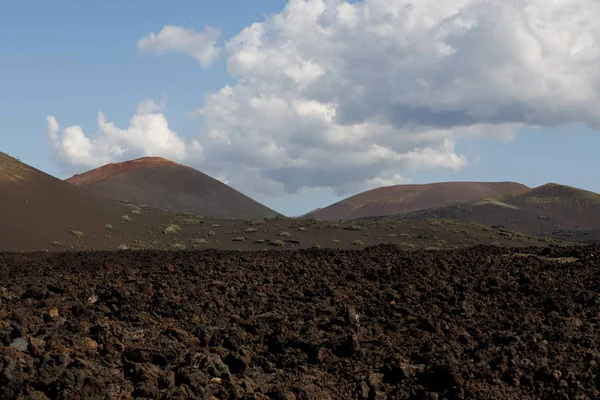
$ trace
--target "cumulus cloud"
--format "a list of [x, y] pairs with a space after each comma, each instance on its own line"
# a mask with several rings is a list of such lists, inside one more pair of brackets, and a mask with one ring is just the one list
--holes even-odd
[[69, 172], [78, 172], [82, 170], [94, 168], [108, 163], [147, 156], [161, 156], [177, 161], [183, 161], [191, 157], [202, 158], [202, 148], [198, 142], [186, 143], [176, 132], [169, 128], [167, 119], [161, 111], [162, 107], [149, 99], [141, 102], [136, 113], [129, 122], [129, 126], [125, 129], [117, 127], [114, 122], [107, 121], [106, 117], [102, 112], [98, 113], [97, 119], [99, 131], [95, 138], [85, 134], [81, 126], [71, 126], [61, 130], [55, 116], [47, 116], [48, 128], [48, 136], [54, 147], [54, 154], [63, 168]]
[[220, 50], [217, 46], [216, 42], [220, 35], [219, 29], [208, 27], [202, 32], [197, 32], [193, 30], [175, 26], [167, 25], [158, 34], [150, 33], [139, 40], [137, 46], [139, 51], [153, 53], [157, 55], [162, 55], [171, 52], [185, 53], [195, 58], [203, 68], [209, 67], [219, 58]]
[[[193, 113], [202, 119], [194, 144], [204, 151], [201, 161], [187, 155], [187, 162], [215, 176], [226, 176], [229, 183], [248, 192], [274, 196], [310, 188], [332, 188], [340, 196], [387, 182], [404, 182], [412, 171], [433, 168], [461, 170], [471, 161], [456, 151], [456, 142], [471, 137], [513, 138], [519, 128], [581, 123], [600, 130], [600, 68], [600, 32], [595, 25], [600, 16], [600, 3], [595, 0], [516, 0], [512, 1], [454, 0], [368, 0], [353, 2], [338, 0], [289, 0], [284, 10], [248, 26], [224, 44], [228, 71], [234, 82], [207, 96], [205, 102]], [[159, 54], [175, 49], [199, 58], [187, 40], [168, 38], [189, 36], [183, 28], [167, 27], [157, 35], [150, 34], [139, 41]], [[99, 146], [83, 139], [75, 130], [65, 150], [74, 160]]]

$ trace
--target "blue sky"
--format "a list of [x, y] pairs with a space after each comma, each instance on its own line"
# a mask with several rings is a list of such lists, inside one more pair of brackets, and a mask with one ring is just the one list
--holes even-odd
[[[484, 57], [496, 57], [482, 50], [472, 55], [471, 48], [482, 49], [500, 39], [480, 33], [472, 37], [462, 31], [446, 40], [455, 50], [483, 64], [462, 74], [465, 69], [456, 60], [423, 58], [420, 64], [389, 73], [390, 92], [381, 97], [381, 74], [368, 77], [368, 73], [389, 61], [389, 72], [397, 63], [371, 51], [372, 42], [360, 42], [370, 27], [383, 26], [384, 22], [357, 18], [350, 24], [342, 1], [334, 2], [339, 12], [327, 14], [316, 0], [296, 1], [284, 11], [288, 1], [215, 1], [109, 1], [34, 1], [6, 2], [0, 6], [0, 149], [60, 179], [100, 164], [102, 160], [123, 161], [120, 157], [148, 155], [149, 148], [120, 139], [96, 146], [83, 162], [65, 150], [65, 132], [59, 131], [58, 148], [49, 140], [47, 116], [55, 116], [62, 129], [78, 125], [90, 141], [109, 135], [97, 123], [98, 111], [117, 126], [126, 130], [140, 103], [149, 98], [165, 106], [148, 114], [164, 116], [170, 130], [186, 145], [179, 161], [215, 176], [223, 174], [225, 181], [284, 214], [299, 215], [378, 184], [407, 182], [420, 183], [455, 180], [499, 181], [512, 180], [534, 187], [552, 181], [600, 192], [600, 182], [594, 174], [600, 165], [596, 152], [600, 147], [599, 134], [585, 125], [600, 126], [594, 118], [598, 95], [598, 72], [583, 67], [598, 59], [590, 49], [585, 63], [569, 59], [572, 48], [524, 64], [519, 55], [528, 43], [512, 43], [504, 49], [495, 46], [503, 61], [481, 62]], [[217, 47], [232, 42], [207, 68], [172, 42], [153, 43], [149, 52], [138, 49], [138, 41], [151, 33], [157, 34], [166, 26], [178, 26], [186, 32], [203, 32], [209, 26], [220, 30]], [[304, 74], [293, 81], [273, 78], [283, 69], [302, 64], [303, 59], [344, 76], [343, 85], [333, 77], [306, 89]], [[483, 68], [493, 66], [504, 61], [516, 69], [519, 77], [534, 77], [512, 91], [505, 88], [511, 83], [494, 83]], [[316, 9], [327, 18], [315, 21], [328, 29], [329, 49], [350, 48], [330, 59], [319, 45], [326, 40], [303, 41], [313, 30], [304, 17], [314, 15]], [[541, 70], [562, 65], [569, 92], [552, 91]], [[408, 49], [395, 42], [398, 34], [390, 35], [387, 52], [400, 59], [415, 59]], [[446, 87], [441, 70], [448, 70], [448, 81], [462, 82], [473, 77], [469, 91]], [[322, 104], [337, 104], [338, 126], [322, 116]], [[259, 45], [252, 44], [251, 34], [242, 30], [253, 23], [263, 23]], [[419, 39], [428, 35], [411, 30], [406, 37], [414, 34], [423, 54], [437, 51]], [[280, 99], [299, 106], [290, 118], [287, 109], [265, 99]], [[361, 138], [343, 143], [332, 139], [333, 131]], [[485, 12], [473, 7], [470, 14], [484, 28]], [[587, 33], [583, 22], [568, 32], [575, 38]], [[294, 42], [302, 43], [292, 57], [282, 42]], [[572, 47], [585, 43], [596, 50], [597, 36], [586, 41], [574, 40]], [[214, 132], [226, 132], [228, 146], [214, 139]], [[462, 122], [456, 125], [448, 121], [448, 109]], [[402, 28], [407, 19], [397, 16], [392, 26]], [[192, 118], [187, 114], [202, 108], [203, 118]], [[429, 137], [434, 128], [444, 130], [436, 140]], [[281, 21], [268, 21], [267, 15], [281, 14]], [[152, 127], [142, 133], [148, 139], [156, 134]], [[252, 97], [265, 100], [247, 109]], [[579, 15], [564, 16], [566, 27]], [[228, 117], [218, 114], [223, 109], [237, 111]], [[171, 51], [160, 53], [157, 46], [173, 46]], [[442, 138], [451, 138], [451, 147], [441, 146]], [[414, 8], [415, 19], [428, 11]], [[152, 148], [153, 155], [180, 154], [158, 151]], [[586, 8], [593, 20], [597, 8]], [[191, 151], [195, 140], [203, 151]], [[406, 105], [419, 103], [419, 113]], [[271, 152], [258, 152], [274, 142]], [[455, 104], [444, 99], [454, 92]], [[266, 55], [257, 63], [252, 54]], [[115, 149], [126, 149], [122, 156], [115, 155]], [[233, 88], [233, 95], [227, 95], [226, 84]], [[495, 14], [515, 12], [501, 8]], [[415, 91], [416, 81], [426, 83]], [[593, 3], [581, 0], [582, 8]], [[557, 36], [547, 36], [551, 45]], [[425, 148], [436, 153], [418, 153]], [[350, 2], [358, 8], [364, 2]], [[583, 83], [572, 80], [581, 75]], [[205, 96], [216, 94], [210, 102]]]

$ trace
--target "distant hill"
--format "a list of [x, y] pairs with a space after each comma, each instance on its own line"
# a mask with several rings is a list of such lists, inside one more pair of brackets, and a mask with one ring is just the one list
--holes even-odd
[[460, 204], [439, 207], [396, 216], [397, 219], [412, 219], [445, 218], [477, 223], [542, 236], [581, 241], [591, 241], [600, 240], [600, 194], [568, 186], [552, 183], [528, 190], [483, 198], [478, 200]]
[[[83, 232], [86, 236], [80, 242], [92, 242], [96, 245], [115, 248], [106, 237], [108, 232], [104, 228], [108, 223], [118, 227], [123, 215], [131, 215], [129, 207], [84, 191], [23, 163], [8, 155], [0, 152], [0, 249], [17, 250], [52, 248], [54, 242], [65, 244], [72, 243], [77, 239], [70, 231]], [[146, 231], [140, 227], [152, 226], [154, 217], [148, 214], [137, 218], [126, 227], [134, 231]]]
[[278, 213], [217, 180], [195, 169], [158, 157], [144, 157], [136, 160], [107, 165], [70, 178], [65, 181], [102, 197], [145, 205], [177, 213], [189, 212], [212, 217], [251, 218], [263, 218], [276, 216]]
[[379, 188], [360, 193], [324, 208], [312, 211], [306, 216], [327, 220], [345, 220], [366, 217], [373, 217], [408, 213], [420, 210], [452, 204], [463, 203], [481, 198], [509, 192], [528, 190], [527, 186], [513, 182], [445, 182], [443, 183], [404, 185], [399, 185]]

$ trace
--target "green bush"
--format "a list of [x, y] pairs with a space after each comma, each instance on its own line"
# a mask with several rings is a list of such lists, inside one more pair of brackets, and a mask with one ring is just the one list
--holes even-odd
[[164, 234], [169, 235], [175, 235], [181, 232], [182, 228], [179, 225], [171, 224], [167, 226], [163, 232]]
[[186, 249], [185, 243], [181, 242], [180, 243], [176, 243], [168, 245], [166, 249], [166, 250], [175, 251], [181, 251]]
[[80, 239], [85, 237], [85, 233], [81, 232], [82, 231], [71, 230], [70, 233], [75, 236], [79, 239]]

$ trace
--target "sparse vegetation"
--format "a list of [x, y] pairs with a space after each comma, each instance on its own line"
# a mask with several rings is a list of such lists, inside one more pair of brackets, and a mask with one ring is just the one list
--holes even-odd
[[192, 218], [189, 218], [177, 221], [185, 225], [196, 225], [205, 224], [203, 223], [205, 222], [200, 219]]
[[179, 225], [173, 224], [171, 224], [167, 226], [163, 232], [166, 235], [175, 235], [179, 234], [182, 230], [182, 229]]
[[71, 230], [70, 233], [75, 236], [79, 239], [84, 238], [86, 236], [84, 232], [79, 231], [75, 230]]
[[285, 242], [282, 240], [273, 240], [275, 241], [271, 241], [270, 244], [276, 246], [280, 247], [284, 247], [285, 246]]
[[121, 251], [127, 250], [129, 249], [128, 246], [124, 244], [120, 244], [117, 249]]
[[182, 213], [177, 213], [176, 216], [180, 217], [184, 217], [194, 219], [205, 219], [205, 216], [202, 215], [189, 212], [186, 212]]
[[365, 244], [360, 240], [355, 240], [350, 244], [357, 246], [362, 246]]
[[185, 243], [181, 242], [180, 243], [176, 243], [170, 244], [166, 247], [166, 250], [173, 251], [181, 251], [186, 249], [186, 247]]
[[63, 243], [58, 241], [54, 241], [52, 244], [53, 247], [58, 247], [56, 248], [64, 247], [64, 244]]
[[285, 231], [281, 232], [278, 234], [278, 236], [283, 237], [289, 237], [292, 235], [288, 232]]
[[141, 208], [137, 205], [133, 204], [129, 204], [130, 210], [131, 213], [135, 215], [140, 215], [141, 213]]
[[204, 238], [200, 238], [196, 239], [190, 239], [190, 243], [195, 246], [202, 245], [207, 245], [209, 242]]
[[343, 230], [359, 231], [364, 229], [361, 226], [357, 225], [351, 225], [347, 226], [344, 226]]
[[232, 240], [235, 242], [242, 242], [246, 240], [246, 238], [244, 237], [237, 237]]
[[121, 217], [121, 221], [123, 222], [127, 222], [131, 221], [131, 217], [128, 216], [128, 215], [124, 215]]
[[114, 229], [112, 225], [110, 224], [106, 224], [104, 228], [109, 231], [113, 231]]
[[258, 232], [258, 229], [256, 228], [246, 228], [245, 231], [247, 233], [251, 233]]

